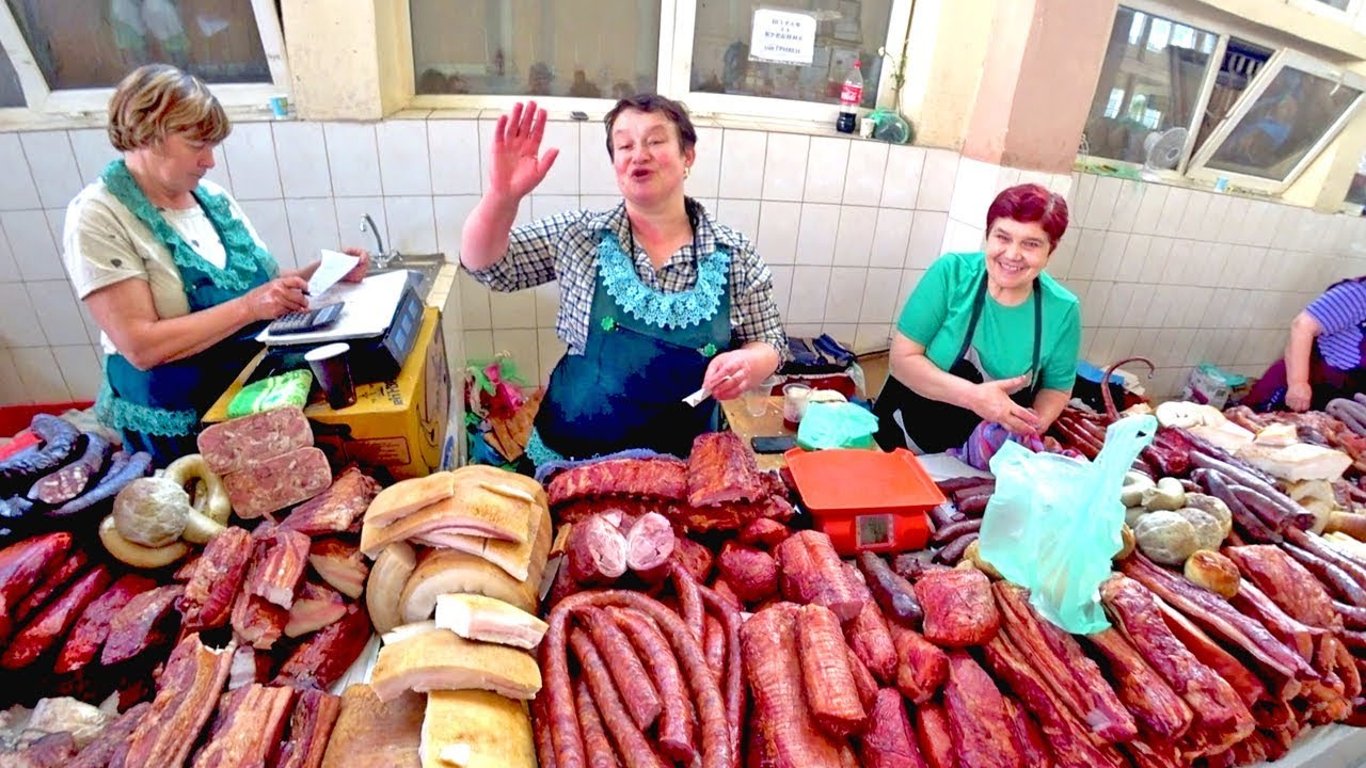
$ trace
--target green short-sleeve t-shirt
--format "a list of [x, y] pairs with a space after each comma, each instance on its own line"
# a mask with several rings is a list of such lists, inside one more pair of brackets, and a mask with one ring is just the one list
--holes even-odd
[[[974, 299], [986, 269], [985, 253], [948, 253], [932, 264], [913, 291], [901, 313], [897, 330], [926, 348], [926, 356], [944, 371], [952, 366], [960, 350], [969, 325]], [[985, 371], [991, 379], [1011, 378], [1030, 371], [1034, 338], [1034, 297], [1014, 307], [1003, 306], [987, 294], [972, 344]], [[1077, 297], [1044, 272], [1040, 276], [1042, 304], [1042, 338], [1040, 348], [1041, 383], [1044, 388], [1070, 392], [1074, 383], [1081, 336], [1080, 306]]]

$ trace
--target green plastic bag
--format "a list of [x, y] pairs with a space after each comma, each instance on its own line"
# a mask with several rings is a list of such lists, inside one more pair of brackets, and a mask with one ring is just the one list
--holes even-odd
[[798, 445], [806, 450], [815, 450], [835, 448], [872, 448], [878, 425], [876, 417], [864, 407], [848, 402], [820, 402], [809, 404], [799, 424], [797, 439]]
[[1090, 634], [1110, 627], [1099, 601], [1099, 585], [1112, 574], [1112, 557], [1120, 549], [1125, 510], [1119, 499], [1124, 476], [1142, 449], [1152, 442], [1158, 426], [1153, 415], [1127, 417], [1109, 426], [1103, 448], [1094, 462], [1048, 453], [1035, 453], [1010, 440], [989, 461], [997, 482], [985, 512], [979, 539], [980, 554], [1008, 580], [1030, 589], [1032, 605], [1046, 618], [1072, 634]]
[[262, 379], [246, 386], [232, 398], [228, 406], [228, 418], [237, 418], [248, 415], [288, 407], [302, 408], [306, 405], [313, 378], [311, 371], [306, 368], [287, 372]]

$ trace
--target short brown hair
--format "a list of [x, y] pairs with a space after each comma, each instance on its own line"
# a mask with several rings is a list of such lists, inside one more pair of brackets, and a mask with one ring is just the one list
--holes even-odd
[[679, 102], [657, 94], [646, 93], [620, 99], [604, 119], [606, 130], [606, 144], [610, 159], [614, 157], [614, 148], [611, 134], [616, 119], [624, 110], [631, 109], [647, 113], [661, 112], [676, 126], [680, 139], [681, 149], [685, 152], [696, 145], [697, 135], [685, 105]]
[[231, 132], [230, 123], [220, 103], [200, 79], [177, 68], [166, 64], [149, 64], [134, 70], [119, 83], [109, 104], [109, 122], [107, 130], [111, 142], [118, 151], [131, 151], [151, 145], [173, 134], [181, 134], [192, 140], [219, 143]]

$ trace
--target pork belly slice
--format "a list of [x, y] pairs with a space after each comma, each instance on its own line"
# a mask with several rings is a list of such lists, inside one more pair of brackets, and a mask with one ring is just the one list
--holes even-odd
[[295, 638], [321, 629], [341, 619], [346, 613], [348, 605], [339, 592], [327, 587], [305, 582], [288, 614], [288, 620], [283, 631], [287, 637]]
[[282, 664], [273, 682], [274, 685], [287, 685], [299, 689], [328, 689], [338, 680], [362, 653], [371, 636], [371, 625], [366, 611], [352, 604], [343, 617], [307, 638]]
[[530, 700], [540, 690], [542, 679], [536, 660], [527, 652], [499, 644], [468, 641], [448, 630], [433, 628], [382, 647], [373, 671], [371, 684], [382, 701], [391, 701], [407, 690], [416, 691], [482, 689], [515, 699]]
[[667, 457], [644, 459], [612, 459], [584, 464], [558, 473], [549, 482], [547, 492], [550, 504], [556, 506], [582, 499], [610, 495], [633, 496], [650, 496], [677, 502], [685, 500], [688, 489], [688, 464], [679, 459]]
[[289, 721], [288, 734], [283, 742], [275, 768], [320, 768], [329, 739], [341, 708], [341, 698], [319, 690], [307, 690], [299, 693], [294, 710]]
[[280, 525], [280, 529], [297, 531], [309, 536], [316, 536], [352, 530], [356, 525], [380, 490], [380, 486], [374, 479], [352, 466], [343, 471], [323, 493], [299, 505]]
[[286, 610], [290, 608], [307, 564], [311, 541], [303, 532], [276, 529], [257, 541], [246, 578], [245, 589], [247, 593], [258, 596], [270, 603]]
[[134, 657], [151, 647], [156, 646], [173, 637], [174, 616], [173, 605], [184, 592], [184, 586], [177, 584], [172, 584], [140, 593], [131, 598], [110, 620], [107, 636], [100, 655], [100, 663], [107, 667]]
[[362, 594], [369, 569], [361, 554], [357, 545], [336, 537], [313, 539], [310, 546], [308, 562], [323, 581], [348, 597], [357, 600]]
[[457, 529], [440, 529], [412, 538], [415, 542], [438, 548], [446, 548], [482, 557], [507, 572], [513, 578], [523, 582], [528, 579], [535, 550], [542, 540], [550, 538], [550, 523], [548, 511], [540, 510], [532, 518], [529, 537], [525, 542], [518, 543], [466, 534]]
[[536, 648], [548, 628], [547, 623], [519, 608], [497, 599], [481, 595], [465, 594], [444, 594], [436, 599], [435, 626], [453, 631], [463, 639], [503, 644], [528, 649]]
[[251, 768], [264, 765], [278, 747], [293, 703], [294, 690], [283, 687], [270, 687], [253, 684], [229, 692], [223, 695], [211, 729], [208, 741], [196, 755], [192, 768]]
[[123, 764], [129, 766], [157, 766], [161, 768], [178, 768], [184, 764], [202, 729], [213, 713], [229, 673], [234, 645], [218, 651], [202, 645], [198, 634], [192, 634], [180, 642], [173, 651], [158, 681], [158, 690], [149, 709], [128, 738], [128, 750]]
[[239, 639], [257, 649], [264, 650], [272, 648], [282, 635], [289, 618], [289, 611], [271, 603], [256, 595], [243, 591], [238, 594], [232, 611], [231, 622], [234, 632]]
[[106, 768], [114, 760], [116, 753], [126, 750], [128, 737], [136, 729], [144, 715], [151, 707], [151, 702], [143, 702], [129, 709], [108, 723], [95, 739], [85, 746], [73, 760], [63, 764], [65, 768]]
[[184, 594], [177, 603], [183, 618], [182, 622], [186, 633], [223, 626], [229, 622], [235, 597], [246, 575], [253, 547], [250, 533], [243, 528], [230, 527], [209, 541], [189, 574]]

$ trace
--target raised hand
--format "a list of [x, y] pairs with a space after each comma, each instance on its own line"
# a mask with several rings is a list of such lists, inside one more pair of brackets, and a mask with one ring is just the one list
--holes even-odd
[[542, 154], [540, 149], [547, 117], [544, 109], [540, 109], [534, 102], [515, 104], [510, 114], [500, 116], [496, 125], [490, 159], [489, 192], [501, 196], [519, 199], [530, 193], [545, 177], [558, 155], [558, 148], [549, 148]]

